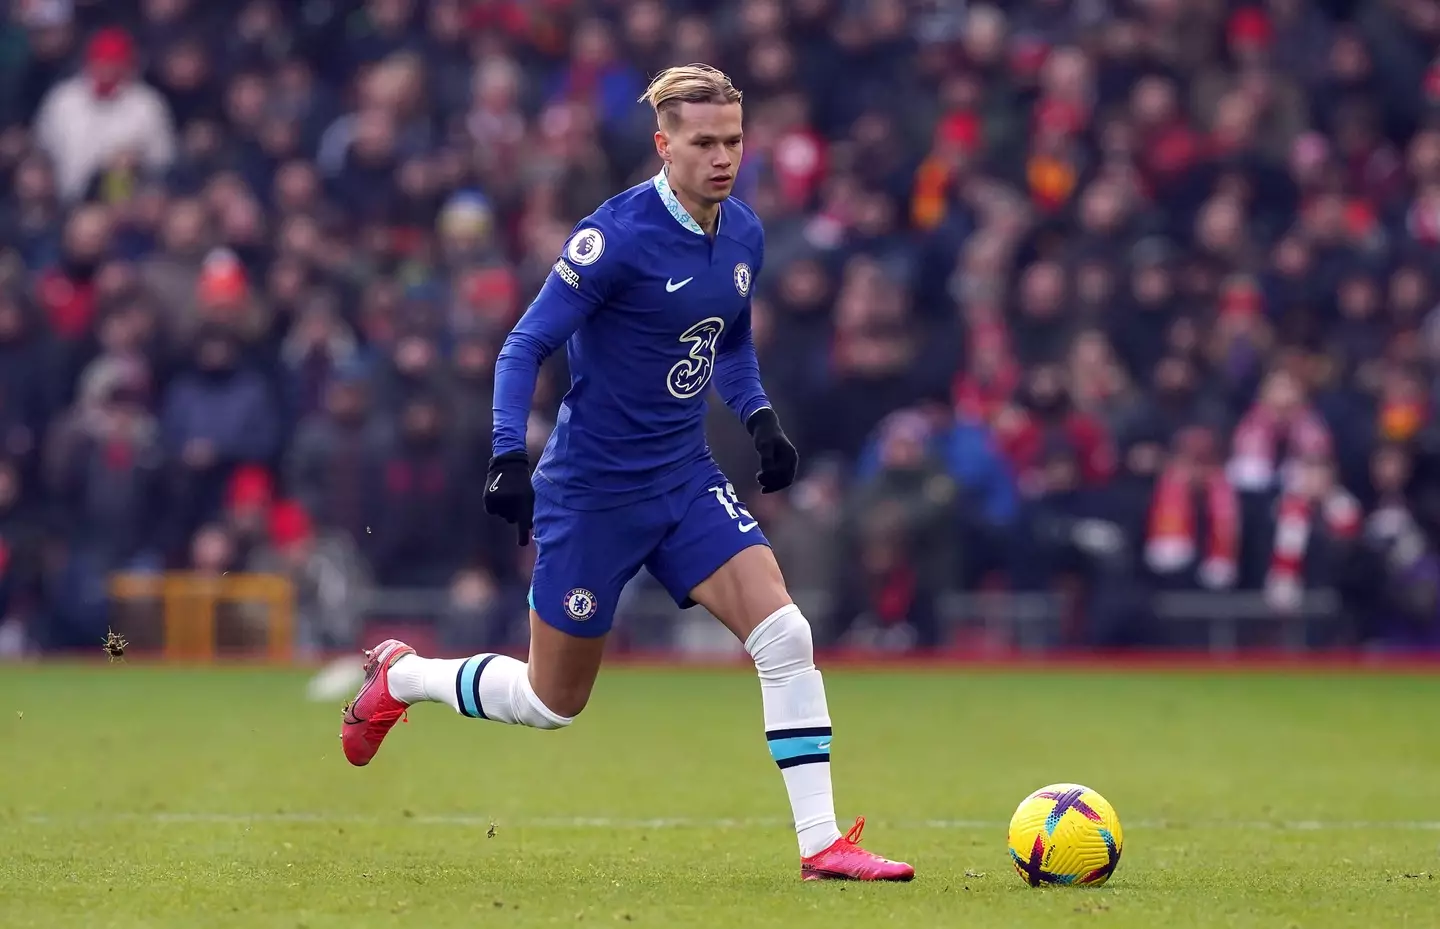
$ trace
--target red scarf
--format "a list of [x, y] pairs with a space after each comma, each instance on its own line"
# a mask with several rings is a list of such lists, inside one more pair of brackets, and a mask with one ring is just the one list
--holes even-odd
[[[1196, 561], [1197, 527], [1191, 483], [1173, 467], [1165, 470], [1158, 480], [1151, 508], [1145, 555], [1146, 564], [1158, 574], [1173, 574], [1188, 569]], [[1205, 482], [1210, 522], [1210, 530], [1198, 576], [1202, 585], [1211, 589], [1230, 588], [1237, 580], [1240, 527], [1238, 502], [1235, 492], [1223, 475], [1216, 473]]]
[[1345, 490], [1336, 488], [1319, 501], [1313, 501], [1288, 490], [1280, 499], [1271, 562], [1265, 585], [1265, 597], [1268, 604], [1275, 610], [1293, 610], [1299, 606], [1303, 597], [1303, 569], [1314, 517], [1318, 515], [1329, 534], [1339, 540], [1353, 540], [1360, 530], [1362, 513], [1358, 502]]
[[[1227, 475], [1232, 485], [1241, 492], [1262, 492], [1270, 490], [1283, 475], [1279, 473], [1289, 460], [1329, 454], [1331, 443], [1329, 431], [1323, 420], [1311, 410], [1302, 410], [1287, 421], [1277, 421], [1273, 414], [1263, 407], [1256, 406], [1238, 423], [1233, 439], [1233, 454], [1227, 469]], [[1287, 434], [1289, 445], [1287, 461], [1276, 461], [1278, 440], [1282, 431]]]

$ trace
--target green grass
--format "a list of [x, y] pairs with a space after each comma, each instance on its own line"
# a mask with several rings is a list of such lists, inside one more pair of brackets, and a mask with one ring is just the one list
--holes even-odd
[[[205, 672], [119, 666], [0, 669], [0, 927], [154, 927], [587, 927], [1025, 927], [1437, 927], [1440, 919], [1440, 745], [1440, 679], [1412, 676], [925, 672], [828, 674], [841, 818], [868, 813], [867, 846], [917, 865], [917, 882], [894, 886], [802, 885], [780, 779], [763, 748], [757, 686], [746, 673], [615, 670], [603, 676], [592, 707], [573, 729], [545, 734], [461, 719], [444, 707], [420, 706], [367, 770], [348, 767], [338, 749], [339, 703], [304, 702], [306, 674], [232, 669]], [[1082, 781], [1107, 795], [1127, 827], [1124, 859], [1106, 888], [1029, 890], [1007, 864], [1003, 823], [1028, 791], [1054, 781]]]

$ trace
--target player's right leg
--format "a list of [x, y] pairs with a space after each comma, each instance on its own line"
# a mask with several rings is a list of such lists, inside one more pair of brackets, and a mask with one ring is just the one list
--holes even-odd
[[[618, 596], [654, 543], [647, 528], [662, 532], [665, 525], [642, 507], [625, 512], [590, 513], [573, 511], [543, 499], [537, 500], [534, 528], [537, 556], [530, 594], [531, 634], [528, 662], [486, 652], [463, 659], [421, 658], [406, 644], [391, 639], [366, 652], [366, 679], [356, 699], [346, 709], [342, 738], [347, 759], [356, 766], [369, 763], [386, 735], [412, 704], [424, 702], [444, 703], [465, 717], [545, 729], [566, 728], [586, 705], [598, 672]], [[617, 540], [634, 541], [634, 545], [617, 544]]]

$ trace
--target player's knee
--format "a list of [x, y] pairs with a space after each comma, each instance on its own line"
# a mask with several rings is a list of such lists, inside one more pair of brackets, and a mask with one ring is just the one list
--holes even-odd
[[568, 694], [564, 692], [549, 694], [543, 699], [537, 694], [526, 676], [521, 676], [518, 697], [516, 701], [516, 713], [518, 722], [532, 728], [548, 730], [560, 729], [569, 726], [584, 708], [588, 700], [588, 690], [582, 694]]
[[777, 611], [761, 623], [746, 640], [745, 646], [755, 663], [761, 678], [784, 680], [814, 669], [814, 648], [811, 627], [797, 606], [791, 604]]

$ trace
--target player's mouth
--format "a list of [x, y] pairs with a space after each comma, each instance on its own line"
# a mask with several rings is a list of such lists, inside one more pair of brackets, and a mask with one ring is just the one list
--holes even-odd
[[735, 176], [728, 174], [716, 175], [711, 177], [710, 182], [713, 186], [720, 187], [726, 187], [732, 185]]

